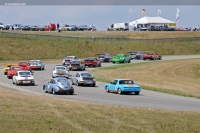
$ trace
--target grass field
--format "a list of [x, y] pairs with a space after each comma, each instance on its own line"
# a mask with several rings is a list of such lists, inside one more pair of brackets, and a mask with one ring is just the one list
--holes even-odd
[[123, 53], [128, 54], [127, 52], [132, 51], [153, 51], [159, 54], [164, 55], [195, 55], [200, 54], [200, 40], [146, 40], [124, 41], [116, 41], [112, 42], [108, 41], [95, 41], [97, 42], [82, 40], [72, 40], [64, 41], [60, 40], [42, 39], [24, 38], [16, 37], [16, 38], [5, 36], [0, 35], [0, 43], [1, 41], [0, 48], [1, 49], [0, 56], [0, 61], [13, 60], [19, 60], [42, 59], [62, 59], [69, 55], [74, 55], [79, 58], [83, 58], [92, 56], [93, 57], [100, 53], [110, 53], [114, 55], [119, 53]]
[[0, 132], [3, 133], [9, 132], [14, 133], [39, 133], [43, 132], [54, 133], [98, 133], [132, 133], [130, 132], [139, 133], [158, 133], [162, 132], [169, 133], [196, 133], [200, 132], [200, 112], [195, 112], [173, 111], [161, 110], [136, 108], [116, 106], [106, 105], [101, 105], [89, 103], [80, 102], [71, 100], [57, 99], [52, 97], [42, 96], [38, 96], [15, 91], [0, 86], [0, 126]]
[[200, 98], [200, 59], [190, 59], [188, 60], [164, 61], [151, 62], [132, 64], [127, 65], [127, 64], [123, 65], [108, 67], [107, 67], [92, 71], [93, 74], [97, 79], [109, 82], [112, 81], [117, 78], [123, 78], [134, 79], [135, 83], [141, 85], [143, 88], [158, 91], [174, 94], [185, 96], [190, 96], [198, 98]]

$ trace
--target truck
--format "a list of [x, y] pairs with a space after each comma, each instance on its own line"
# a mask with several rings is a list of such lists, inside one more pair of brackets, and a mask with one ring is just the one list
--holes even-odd
[[115, 24], [110, 24], [112, 25], [108, 27], [107, 30], [108, 31], [125, 31], [129, 30], [129, 24], [127, 23], [113, 23]]

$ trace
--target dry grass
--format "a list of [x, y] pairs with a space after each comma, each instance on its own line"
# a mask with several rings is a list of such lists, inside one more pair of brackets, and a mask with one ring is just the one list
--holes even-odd
[[93, 71], [93, 75], [96, 77], [100, 77], [102, 79], [106, 79], [111, 81], [116, 78], [127, 78], [134, 79], [135, 82], [140, 85], [143, 86], [154, 88], [160, 88], [165, 90], [169, 90], [169, 92], [173, 91], [174, 90], [178, 92], [183, 92], [183, 93], [191, 95], [191, 96], [200, 97], [200, 59], [191, 59], [189, 60], [185, 60], [167, 61], [157, 62], [145, 63], [133, 64], [129, 66], [125, 67], [118, 67], [104, 68], [97, 71], [97, 70]]
[[158, 31], [145, 32], [127, 31], [122, 31], [124, 32], [118, 31], [113, 31], [115, 32], [109, 31], [92, 31], [94, 32], [88, 31], [78, 31], [74, 32], [68, 31], [64, 31], [61, 33], [56, 32], [58, 31], [1, 31], [4, 32], [16, 33], [29, 34], [33, 34], [46, 35], [59, 36], [63, 36], [80, 37], [87, 37], [92, 38], [93, 34], [94, 35], [98, 38], [127, 38], [144, 39], [153, 39], [166, 38], [170, 38], [187, 37], [200, 37], [200, 32], [186, 31], [162, 31], [158, 32]]
[[158, 132], [173, 133], [177, 133], [186, 132], [195, 133], [200, 132], [200, 120], [200, 113], [198, 112], [171, 111], [150, 109], [134, 108], [105, 105], [101, 105], [89, 103], [79, 102], [71, 100], [67, 100], [44, 96], [38, 96], [19, 92], [0, 86], [0, 126], [0, 132], [5, 133], [5, 132], [18, 133], [38, 133], [42, 132], [55, 133], [55, 132], [66, 133], [70, 132], [71, 133], [88, 133], [92, 132], [97, 133], [120, 133], [124, 132], [129, 133], [133, 132], [137, 133], [153, 133]]

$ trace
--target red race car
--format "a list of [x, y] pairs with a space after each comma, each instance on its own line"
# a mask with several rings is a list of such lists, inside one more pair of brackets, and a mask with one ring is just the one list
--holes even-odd
[[144, 60], [148, 59], [151, 60], [158, 60], [156, 59], [161, 60], [162, 58], [162, 56], [155, 53], [150, 52], [146, 52], [145, 54], [144, 52], [143, 59]]
[[101, 67], [101, 61], [99, 59], [95, 58], [88, 57], [88, 59], [87, 57], [84, 61], [85, 66], [89, 66], [90, 68], [90, 66], [97, 67]]
[[22, 61], [18, 63], [19, 64], [17, 65], [22, 67], [22, 70], [26, 70], [31, 71], [32, 70], [30, 66], [29, 62], [25, 61]]
[[11, 66], [7, 73], [7, 78], [10, 79], [14, 76], [12, 75], [15, 75], [17, 72], [18, 71], [22, 70], [22, 67], [18, 66]]

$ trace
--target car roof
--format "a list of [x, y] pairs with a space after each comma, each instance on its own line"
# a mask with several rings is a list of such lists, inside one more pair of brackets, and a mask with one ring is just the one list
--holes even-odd
[[132, 79], [113, 79], [116, 80], [131, 80], [134, 81]]
[[32, 73], [29, 71], [25, 70], [21, 70], [16, 72], [29, 72]]
[[66, 79], [67, 81], [67, 78], [63, 77], [54, 77], [56, 78], [52, 78], [56, 80], [61, 79]]
[[30, 60], [30, 62], [33, 61], [41, 61], [39, 60]]
[[87, 73], [92, 74], [87, 71], [83, 71], [85, 72], [77, 72], [80, 74]]

